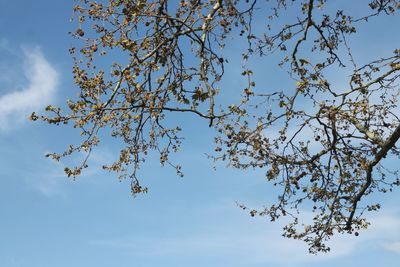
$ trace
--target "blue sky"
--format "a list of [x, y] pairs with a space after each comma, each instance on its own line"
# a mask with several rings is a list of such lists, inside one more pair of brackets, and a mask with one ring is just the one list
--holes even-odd
[[[211, 152], [212, 134], [206, 123], [194, 120], [190, 116], [180, 115], [175, 118], [183, 121], [186, 139], [181, 152], [173, 158], [184, 166], [185, 178], [178, 178], [170, 168], [160, 168], [158, 160], [150, 158], [141, 173], [150, 190], [149, 194], [132, 199], [128, 181], [119, 182], [114, 176], [100, 170], [100, 166], [116, 157], [112, 144], [106, 141], [94, 153], [88, 170], [74, 182], [63, 174], [64, 163], [55, 163], [43, 157], [48, 152], [61, 151], [65, 146], [78, 140], [77, 132], [70, 129], [28, 122], [25, 117], [33, 111], [42, 109], [48, 104], [62, 104], [67, 97], [75, 96], [77, 91], [72, 82], [71, 61], [68, 51], [72, 41], [67, 33], [74, 28], [69, 22], [73, 1], [61, 0], [0, 0], [0, 120], [0, 265], [5, 267], [128, 266], [150, 267], [155, 266], [233, 266], [343, 266], [397, 266], [400, 258], [400, 226], [399, 189], [388, 195], [377, 195], [384, 205], [380, 213], [371, 215], [372, 227], [358, 236], [336, 236], [331, 243], [333, 251], [325, 255], [308, 255], [306, 246], [301, 242], [284, 239], [279, 234], [283, 222], [271, 223], [262, 218], [252, 218], [245, 212], [236, 207], [235, 201], [258, 207], [273, 200], [273, 188], [264, 180], [262, 172], [228, 170], [219, 165], [215, 172], [204, 153]], [[370, 54], [393, 50], [400, 40], [398, 29], [399, 17], [384, 19], [378, 26], [362, 30], [354, 44], [357, 56], [362, 59]], [[233, 61], [225, 85], [229, 87], [242, 83], [237, 77], [241, 70]], [[277, 87], [281, 86], [278, 74], [272, 83], [263, 74], [259, 74], [259, 84], [268, 84]], [[370, 42], [368, 33], [386, 41]], [[275, 71], [268, 64], [264, 70]], [[79, 161], [80, 154], [71, 160]]]

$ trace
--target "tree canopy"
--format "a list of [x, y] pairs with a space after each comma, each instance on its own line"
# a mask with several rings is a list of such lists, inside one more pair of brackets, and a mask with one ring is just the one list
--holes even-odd
[[[143, 185], [137, 171], [151, 150], [159, 152], [160, 163], [170, 165], [182, 176], [181, 167], [170, 161], [169, 154], [178, 151], [181, 141], [179, 120], [173, 128], [165, 120], [177, 113], [188, 113], [215, 129], [215, 153], [211, 158], [227, 162], [230, 167], [239, 169], [260, 168], [265, 171], [267, 180], [281, 192], [276, 202], [261, 210], [247, 208], [251, 216], [269, 216], [272, 221], [283, 216], [291, 218], [291, 222], [283, 228], [284, 236], [303, 240], [309, 244], [310, 252], [328, 251], [325, 241], [336, 233], [351, 233], [358, 235], [357, 230], [369, 226], [363, 213], [381, 208], [379, 204], [363, 204], [362, 199], [374, 192], [387, 192], [400, 183], [398, 172], [385, 166], [385, 158], [398, 158], [400, 151], [396, 144], [400, 136], [399, 90], [400, 50], [395, 47], [384, 56], [378, 53], [370, 62], [357, 61], [353, 54], [351, 42], [357, 34], [357, 29], [367, 23], [372, 25], [385, 16], [396, 16], [400, 7], [400, 0], [374, 0], [357, 2], [365, 13], [360, 15], [354, 7], [332, 10], [329, 0], [206, 0], [175, 1], [113, 0], [95, 1], [79, 0], [74, 8], [74, 17], [77, 27], [71, 34], [76, 40], [76, 47], [71, 47], [74, 81], [80, 90], [77, 99], [67, 101], [67, 111], [49, 104], [46, 116], [32, 114], [31, 119], [45, 121], [54, 125], [68, 124], [81, 130], [82, 142], [75, 146], [71, 145], [65, 152], [48, 154], [56, 160], [83, 150], [88, 155], [81, 165], [64, 169], [68, 176], [77, 177], [87, 165], [87, 160], [93, 148], [99, 144], [99, 133], [106, 129], [125, 144], [117, 161], [102, 168], [119, 174], [120, 179], [131, 178], [133, 194], [146, 192], [147, 188]], [[239, 38], [246, 43], [246, 48], [239, 52], [243, 61], [242, 75], [247, 85], [241, 89], [240, 100], [227, 105], [218, 102], [217, 94], [230, 94], [230, 89], [221, 86], [230, 58], [224, 56], [225, 47]], [[252, 77], [258, 70], [247, 63], [255, 58], [268, 60], [271, 55], [282, 58], [276, 67], [285, 70], [293, 86], [280, 92], [258, 86]], [[312, 209], [312, 223], [303, 226], [297, 212], [301, 206]], [[338, 83], [331, 76], [332, 71], [344, 73], [345, 81]], [[378, 47], [381, 41], [371, 37]]]

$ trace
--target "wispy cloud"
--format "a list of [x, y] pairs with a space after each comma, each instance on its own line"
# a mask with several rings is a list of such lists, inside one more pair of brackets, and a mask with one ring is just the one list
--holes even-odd
[[398, 232], [400, 224], [400, 217], [396, 214], [388, 213], [372, 218], [372, 225], [370, 229], [361, 232], [360, 236], [338, 235], [329, 243], [332, 249], [331, 253], [315, 255], [308, 254], [307, 246], [303, 242], [282, 238], [279, 223], [269, 223], [264, 220], [251, 219], [232, 209], [232, 202], [228, 205], [224, 204], [217, 209], [213, 206], [213, 210], [203, 211], [195, 208], [197, 214], [199, 213], [206, 218], [218, 218], [219, 215], [224, 214], [222, 219], [202, 221], [208, 225], [204, 230], [187, 232], [181, 236], [173, 236], [154, 235], [115, 238], [95, 240], [90, 241], [90, 245], [105, 247], [112, 249], [130, 251], [141, 257], [187, 257], [194, 258], [206, 255], [231, 255], [227, 257], [241, 266], [249, 266], [261, 264], [272, 264], [282, 266], [306, 266], [310, 263], [330, 260], [347, 256], [360, 251], [381, 249], [383, 244], [387, 244], [384, 248], [396, 252], [400, 251], [400, 242], [388, 243], [392, 240], [397, 240], [398, 236], [393, 236], [393, 232]]
[[394, 252], [400, 254], [400, 241], [396, 242], [393, 242], [385, 244], [384, 247], [386, 250]]
[[18, 76], [23, 77], [24, 75], [28, 83], [22, 88], [1, 88], [1, 92], [7, 92], [4, 94], [0, 95], [0, 130], [8, 130], [26, 121], [27, 117], [31, 112], [39, 109], [48, 104], [54, 100], [55, 94], [59, 79], [59, 75], [57, 71], [44, 56], [40, 48], [36, 47], [34, 48], [27, 48], [23, 49], [24, 59], [23, 73]]
[[[60, 197], [64, 198], [68, 197], [67, 185], [73, 180], [67, 177], [64, 171], [64, 167], [71, 167], [80, 165], [84, 160], [87, 154], [79, 153], [71, 157], [67, 165], [63, 160], [58, 162], [53, 160], [48, 159], [43, 162], [40, 167], [35, 170], [31, 169], [22, 175], [27, 177], [26, 181], [28, 185], [46, 197], [52, 198], [53, 197]], [[77, 178], [80, 182], [84, 181], [88, 184], [99, 184], [98, 175], [107, 174], [108, 173], [102, 170], [103, 165], [112, 162], [112, 154], [109, 150], [103, 149], [97, 149], [92, 152], [89, 161], [89, 168], [85, 169], [82, 174]], [[50, 153], [48, 150], [40, 154], [43, 155]]]

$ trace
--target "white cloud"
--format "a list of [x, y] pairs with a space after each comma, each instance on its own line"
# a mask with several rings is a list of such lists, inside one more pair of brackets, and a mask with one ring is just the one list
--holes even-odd
[[3, 92], [8, 92], [0, 96], [0, 130], [7, 130], [20, 124], [27, 120], [27, 117], [31, 112], [36, 111], [53, 101], [58, 83], [59, 75], [55, 69], [45, 58], [40, 49], [38, 47], [31, 49], [23, 49], [25, 61], [23, 72], [20, 76], [21, 80], [24, 75], [28, 82], [22, 89], [8, 88], [1, 88]]
[[[68, 178], [64, 171], [64, 167], [72, 167], [81, 165], [85, 158], [87, 153], [83, 153], [74, 154], [69, 160], [67, 164], [62, 160], [58, 162], [48, 158], [40, 167], [41, 168], [33, 170], [31, 169], [22, 175], [26, 177], [26, 181], [29, 186], [39, 192], [46, 197], [52, 198], [53, 197], [60, 197], [64, 198], [68, 197], [67, 185], [74, 181], [72, 178]], [[96, 148], [91, 155], [88, 162], [89, 167], [83, 171], [81, 175], [76, 178], [81, 182], [85, 181], [88, 184], [100, 184], [99, 175], [107, 174], [108, 173], [102, 170], [102, 165], [111, 163], [113, 159], [113, 155], [109, 150]], [[46, 151], [39, 154], [44, 155], [51, 153], [50, 151]]]
[[255, 264], [270, 264], [282, 266], [306, 266], [312, 262], [322, 262], [351, 255], [356, 252], [377, 250], [381, 249], [383, 244], [388, 244], [384, 248], [396, 252], [400, 251], [400, 242], [388, 243], [392, 240], [398, 240], [399, 234], [392, 235], [399, 232], [400, 218], [398, 214], [387, 212], [371, 218], [372, 225], [370, 229], [360, 232], [360, 236], [348, 235], [337, 235], [329, 242], [331, 253], [314, 255], [308, 253], [308, 248], [304, 242], [283, 238], [281, 234], [281, 225], [279, 221], [275, 223], [268, 223], [268, 221], [247, 216], [234, 207], [233, 202], [217, 204], [219, 208], [213, 207], [194, 208], [196, 215], [186, 214], [190, 217], [219, 218], [218, 220], [207, 220], [203, 221], [208, 227], [188, 231], [177, 236], [163, 235], [136, 235], [132, 237], [108, 238], [93, 240], [89, 244], [96, 246], [106, 247], [111, 249], [133, 251], [139, 256], [148, 257], [162, 257], [171, 256], [175, 258], [182, 256], [188, 256], [194, 258], [204, 255], [228, 255], [227, 258], [242, 266], [249, 266]]
[[385, 244], [384, 247], [386, 250], [394, 252], [400, 254], [400, 241], [398, 242], [393, 242]]
[[60, 177], [60, 175], [56, 175], [52, 176], [44, 176], [36, 179], [36, 188], [45, 196], [50, 198], [53, 197], [66, 197], [66, 194], [63, 185], [67, 182], [64, 174], [64, 177]]

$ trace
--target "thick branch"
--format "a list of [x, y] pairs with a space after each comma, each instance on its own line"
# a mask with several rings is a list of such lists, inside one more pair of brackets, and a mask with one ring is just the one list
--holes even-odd
[[376, 155], [374, 159], [368, 164], [366, 176], [366, 182], [363, 186], [360, 191], [356, 196], [353, 201], [353, 205], [352, 206], [350, 215], [346, 224], [346, 229], [349, 230], [351, 229], [351, 225], [355, 214], [358, 203], [366, 192], [372, 182], [372, 176], [373, 168], [386, 156], [389, 151], [389, 150], [393, 148], [400, 137], [400, 126], [399, 124], [390, 137], [386, 140], [381, 149]]

